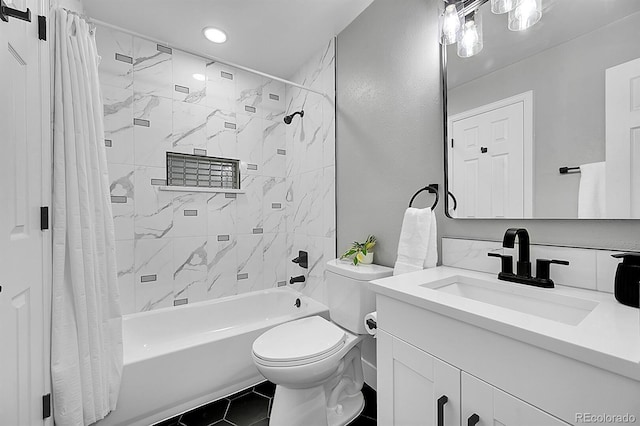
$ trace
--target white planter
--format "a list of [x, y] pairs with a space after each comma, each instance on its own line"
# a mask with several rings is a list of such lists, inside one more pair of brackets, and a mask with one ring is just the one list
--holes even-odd
[[360, 263], [365, 264], [369, 264], [373, 263], [373, 261], [374, 253], [371, 251], [369, 251], [360, 262]]

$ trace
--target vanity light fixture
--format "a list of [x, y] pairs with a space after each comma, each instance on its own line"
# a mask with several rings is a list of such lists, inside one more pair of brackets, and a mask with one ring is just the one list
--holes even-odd
[[511, 11], [515, 8], [520, 4], [522, 0], [491, 0], [491, 11], [495, 14], [501, 14], [506, 13]]
[[494, 14], [508, 13], [508, 28], [513, 31], [523, 31], [536, 24], [542, 17], [541, 0], [442, 0], [444, 8], [440, 16], [441, 44], [448, 45], [458, 42], [457, 51], [459, 57], [466, 58], [476, 55], [483, 49], [482, 21], [479, 9], [483, 4], [491, 1], [491, 9]]
[[225, 32], [217, 28], [213, 27], [207, 27], [203, 29], [204, 36], [210, 41], [214, 43], [219, 43], [217, 44], [223, 43], [227, 40], [227, 36]]
[[442, 43], [446, 45], [450, 45], [457, 42], [463, 22], [461, 11], [458, 7], [459, 2], [446, 3], [444, 12], [441, 17], [442, 37]]
[[461, 30], [457, 46], [457, 53], [460, 58], [467, 58], [473, 56], [479, 53], [483, 48], [482, 20], [480, 12], [476, 10], [465, 17], [465, 22]]
[[522, 0], [518, 6], [509, 12], [508, 21], [508, 28], [512, 31], [524, 31], [537, 23], [542, 18], [542, 13], [541, 0]]

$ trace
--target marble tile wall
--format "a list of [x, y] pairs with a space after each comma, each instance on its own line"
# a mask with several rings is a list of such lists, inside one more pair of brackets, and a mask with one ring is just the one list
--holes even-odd
[[[296, 256], [299, 250], [306, 250], [309, 254], [309, 268], [306, 272], [307, 280], [304, 284], [296, 284], [302, 292], [326, 303], [325, 284], [325, 263], [336, 257], [335, 172], [335, 45], [332, 39], [323, 49], [311, 58], [296, 74], [291, 80], [325, 93], [327, 97], [292, 87], [288, 87], [286, 100], [287, 114], [304, 109], [304, 118], [296, 116], [290, 125], [286, 126], [286, 248], [288, 260]], [[301, 269], [294, 264], [287, 262], [287, 277], [301, 274]]]
[[[103, 95], [105, 120], [105, 141], [111, 181], [111, 191], [116, 232], [120, 290], [123, 313], [130, 313], [189, 303], [274, 287], [288, 279], [288, 258], [293, 249], [293, 235], [301, 235], [294, 250], [307, 248], [312, 235], [314, 251], [319, 247], [323, 258], [330, 239], [335, 239], [335, 209], [329, 193], [334, 187], [333, 162], [324, 162], [323, 150], [333, 139], [333, 110], [323, 111], [323, 98], [319, 96], [311, 108], [304, 95], [294, 92], [289, 98], [285, 84], [173, 49], [105, 27], [97, 26], [96, 39], [101, 61], [99, 68]], [[165, 152], [193, 153], [197, 150], [206, 150], [207, 155], [241, 159], [241, 194], [174, 192], [160, 190], [166, 179]], [[329, 56], [324, 53], [302, 68], [296, 77], [318, 79], [316, 86], [324, 88], [329, 83], [333, 94], [333, 46], [331, 42]], [[294, 100], [309, 109], [310, 117], [303, 127], [287, 128], [282, 119]], [[292, 188], [306, 194], [304, 218], [289, 210], [301, 207], [288, 199]], [[315, 281], [308, 291], [322, 300], [321, 285]], [[289, 148], [288, 137], [298, 137], [298, 149]], [[316, 263], [311, 276], [322, 277]], [[297, 227], [297, 232], [287, 232], [289, 224]], [[325, 200], [330, 206], [323, 210]]]

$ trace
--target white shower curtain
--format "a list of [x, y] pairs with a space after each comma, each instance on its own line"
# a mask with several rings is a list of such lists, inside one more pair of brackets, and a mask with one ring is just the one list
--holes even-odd
[[54, 139], [52, 338], [51, 359], [54, 417], [57, 426], [91, 424], [103, 418], [116, 407], [122, 372], [122, 319], [119, 301], [115, 255], [115, 240], [104, 139], [103, 113], [97, 67], [98, 59], [93, 31], [84, 19], [63, 9], [56, 9], [51, 12], [55, 22], [54, 75]]

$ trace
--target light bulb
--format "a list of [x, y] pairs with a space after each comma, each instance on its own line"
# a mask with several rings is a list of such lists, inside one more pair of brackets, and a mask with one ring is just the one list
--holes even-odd
[[536, 24], [541, 19], [542, 13], [541, 0], [521, 0], [520, 4], [509, 13], [508, 24], [508, 28], [512, 31], [522, 31], [527, 29]]
[[459, 57], [467, 58], [478, 54], [483, 48], [483, 40], [481, 16], [476, 12], [471, 15], [470, 14], [462, 28], [458, 42], [458, 47], [457, 52]]
[[203, 29], [203, 33], [206, 38], [210, 41], [216, 43], [223, 43], [227, 40], [227, 36], [225, 32], [217, 28], [212, 27], [208, 27]]
[[491, 9], [494, 14], [501, 14], [509, 12], [519, 5], [522, 0], [491, 0]]
[[446, 6], [443, 16], [442, 29], [442, 44], [449, 45], [454, 43], [457, 41], [458, 35], [461, 25], [461, 19], [459, 15], [455, 4], [450, 4]]

